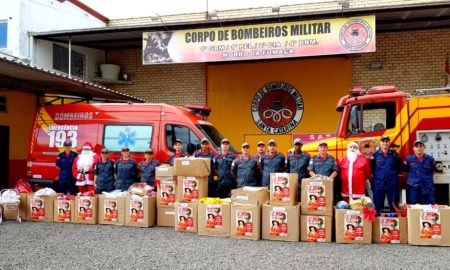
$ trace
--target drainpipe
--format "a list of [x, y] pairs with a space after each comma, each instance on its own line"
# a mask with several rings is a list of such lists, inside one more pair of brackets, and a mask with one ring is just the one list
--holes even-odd
[[68, 77], [71, 78], [72, 78], [71, 71], [71, 44], [72, 46], [71, 40], [71, 36], [69, 36], [69, 40], [68, 47], [69, 45], [68, 52]]

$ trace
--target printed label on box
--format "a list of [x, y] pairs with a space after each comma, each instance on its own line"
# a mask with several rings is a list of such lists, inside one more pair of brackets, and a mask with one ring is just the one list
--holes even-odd
[[70, 222], [71, 214], [70, 216], [71, 211], [70, 207], [70, 203], [66, 201], [60, 200], [57, 201], [58, 213], [57, 220], [60, 221], [66, 222]]
[[44, 219], [45, 217], [45, 209], [44, 200], [38, 197], [35, 197], [31, 199], [31, 203], [30, 208], [31, 206], [32, 219]]
[[237, 210], [236, 213], [236, 235], [243, 236], [252, 236], [253, 234], [253, 213], [254, 212], [250, 211]]
[[223, 226], [222, 205], [207, 205], [206, 210], [206, 228], [213, 229], [221, 229]]
[[118, 221], [118, 216], [117, 201], [113, 199], [106, 199], [105, 197], [104, 204], [104, 221], [109, 221], [114, 222]]
[[140, 223], [144, 222], [144, 218], [143, 199], [141, 198], [137, 198], [133, 197], [130, 201], [130, 221], [135, 222], [140, 222]]
[[325, 242], [326, 240], [326, 232], [325, 219], [324, 217], [316, 216], [307, 216], [306, 221], [307, 219], [306, 228], [308, 230], [307, 237], [308, 242]]
[[193, 212], [193, 208], [185, 206], [182, 205], [178, 207], [177, 215], [178, 223], [178, 229], [181, 230], [194, 230]]
[[383, 243], [400, 243], [400, 232], [399, 228], [400, 228], [399, 218], [397, 217], [381, 217], [380, 220], [380, 242]]
[[198, 193], [199, 195], [198, 186], [198, 182], [197, 178], [193, 177], [187, 177], [183, 179], [183, 201], [188, 202], [193, 202], [198, 201]]
[[310, 210], [324, 210], [326, 206], [325, 189], [325, 187], [322, 182], [310, 182], [307, 186], [307, 209]]
[[160, 204], [163, 205], [174, 205], [176, 199], [175, 198], [175, 182], [172, 180], [164, 180], [161, 182], [160, 191]]
[[441, 239], [441, 225], [440, 214], [438, 209], [426, 209], [428, 210], [423, 210], [420, 217], [420, 237], [422, 238]]
[[78, 218], [82, 220], [91, 220], [92, 218], [93, 213], [92, 206], [92, 197], [84, 196], [80, 197], [79, 198], [77, 207], [78, 209]]
[[285, 208], [277, 207], [273, 207], [271, 211], [270, 212], [270, 234], [274, 236], [286, 237], [288, 232], [288, 226], [287, 222], [288, 218], [286, 209]]
[[360, 211], [347, 211], [344, 215], [344, 240], [356, 240], [360, 241], [363, 240], [364, 234], [363, 235], [364, 230], [363, 229], [363, 217]]
[[291, 200], [290, 199], [289, 178], [287, 174], [275, 174], [273, 181], [273, 191], [272, 189], [273, 196], [273, 200], [275, 201], [279, 201], [288, 202]]

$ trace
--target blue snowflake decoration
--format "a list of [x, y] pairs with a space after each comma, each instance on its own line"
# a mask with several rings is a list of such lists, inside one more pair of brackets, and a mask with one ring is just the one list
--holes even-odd
[[130, 131], [129, 128], [126, 128], [125, 132], [119, 132], [120, 139], [118, 142], [120, 146], [125, 146], [129, 147], [130, 145], [134, 145], [135, 143], [134, 136], [135, 138], [136, 134], [134, 131]]

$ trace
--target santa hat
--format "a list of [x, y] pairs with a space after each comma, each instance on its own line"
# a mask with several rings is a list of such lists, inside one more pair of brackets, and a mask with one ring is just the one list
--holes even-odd
[[82, 147], [82, 149], [87, 149], [88, 148], [92, 150], [93, 148], [91, 143], [87, 142], [85, 142]]

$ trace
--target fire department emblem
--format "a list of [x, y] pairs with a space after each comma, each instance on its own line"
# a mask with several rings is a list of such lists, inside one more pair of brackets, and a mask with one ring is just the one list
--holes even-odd
[[371, 41], [373, 37], [373, 32], [371, 27], [366, 21], [359, 19], [355, 19], [349, 21], [341, 28], [339, 36], [340, 41], [343, 46], [347, 49], [351, 51], [358, 51], [366, 47]]
[[282, 82], [272, 82], [265, 85], [259, 89], [252, 100], [251, 111], [254, 122], [261, 130], [269, 134], [284, 134], [294, 129], [299, 123], [303, 114], [304, 106], [302, 97], [298, 91], [292, 85]]
[[375, 151], [379, 149], [379, 145], [376, 139], [375, 139], [371, 137], [364, 137], [366, 138], [361, 138], [358, 142], [359, 146], [359, 150], [362, 156], [367, 157], [365, 158], [370, 158]]

